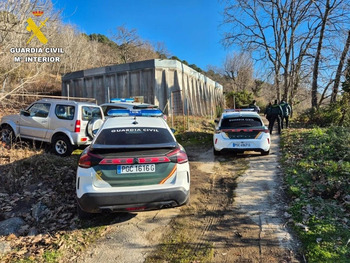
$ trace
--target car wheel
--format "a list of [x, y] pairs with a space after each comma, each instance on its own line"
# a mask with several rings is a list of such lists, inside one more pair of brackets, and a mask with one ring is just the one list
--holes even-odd
[[13, 130], [9, 125], [5, 125], [5, 126], [1, 128], [0, 133], [1, 131], [1, 135], [0, 140], [4, 142], [6, 145], [10, 145], [14, 142], [15, 138], [15, 135]]
[[93, 215], [93, 214], [83, 211], [79, 205], [78, 203], [77, 206], [77, 211], [78, 217], [79, 219], [84, 220], [91, 219]]
[[265, 155], [263, 156], [268, 155], [269, 155], [270, 151], [270, 150], [266, 151], [262, 151], [261, 154], [261, 155]]
[[213, 148], [213, 152], [215, 156], [216, 156], [220, 155], [220, 151], [215, 150], [215, 148]]
[[52, 142], [52, 147], [53, 153], [54, 153], [59, 156], [67, 156], [71, 155], [72, 151], [73, 151], [73, 147], [71, 143], [67, 137], [62, 135], [58, 135], [60, 136], [55, 136]]

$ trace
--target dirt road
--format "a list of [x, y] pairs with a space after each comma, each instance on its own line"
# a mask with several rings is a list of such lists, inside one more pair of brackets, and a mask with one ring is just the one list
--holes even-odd
[[79, 257], [78, 262], [120, 262], [143, 262], [153, 253], [164, 238], [171, 233], [173, 220], [179, 216], [188, 218], [188, 231], [191, 239], [188, 246], [191, 250], [189, 256], [192, 260], [187, 262], [197, 262], [196, 257], [206, 244], [211, 244], [214, 253], [209, 262], [299, 262], [296, 255], [297, 242], [293, 238], [285, 227], [289, 218], [284, 218], [285, 208], [283, 201], [284, 197], [281, 188], [280, 171], [278, 162], [279, 152], [279, 135], [273, 135], [271, 153], [268, 157], [255, 153], [235, 156], [229, 154], [224, 156], [214, 157], [211, 149], [187, 149], [191, 162], [191, 202], [188, 206], [174, 209], [128, 214], [116, 214], [114, 222], [109, 228], [107, 235], [85, 251], [85, 253]]

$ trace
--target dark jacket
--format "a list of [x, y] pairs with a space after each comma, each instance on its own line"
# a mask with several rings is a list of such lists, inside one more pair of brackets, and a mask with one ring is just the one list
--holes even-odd
[[283, 114], [282, 107], [278, 104], [273, 104], [271, 107], [269, 115], [274, 116], [283, 116]]
[[291, 113], [291, 109], [290, 105], [286, 102], [282, 101], [280, 104], [281, 107], [283, 112], [283, 116], [289, 116]]

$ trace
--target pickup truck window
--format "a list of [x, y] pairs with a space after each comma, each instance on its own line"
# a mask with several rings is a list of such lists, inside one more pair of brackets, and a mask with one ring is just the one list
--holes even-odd
[[57, 104], [55, 110], [55, 116], [56, 114], [57, 118], [67, 120], [73, 120], [75, 112], [75, 107], [71, 105], [67, 105]]
[[46, 118], [48, 116], [50, 108], [50, 104], [48, 103], [34, 103], [28, 110], [28, 111], [31, 117], [37, 117]]

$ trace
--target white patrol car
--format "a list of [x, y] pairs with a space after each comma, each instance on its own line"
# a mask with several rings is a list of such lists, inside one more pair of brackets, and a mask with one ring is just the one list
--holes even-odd
[[252, 151], [261, 152], [262, 155], [268, 155], [270, 151], [270, 134], [267, 127], [264, 124], [258, 113], [247, 110], [226, 110], [222, 115], [218, 123], [213, 139], [213, 144], [214, 154], [217, 155], [226, 150], [232, 151], [236, 153], [242, 153], [245, 151]]
[[80, 218], [87, 218], [93, 213], [125, 211], [139, 211], [174, 207], [183, 205], [188, 202], [190, 191], [190, 172], [188, 158], [184, 149], [176, 140], [171, 130], [163, 118], [156, 117], [163, 113], [158, 110], [145, 110], [134, 112], [123, 110], [112, 110], [108, 113], [117, 117], [107, 119], [97, 133], [91, 145], [85, 149], [80, 158], [78, 165], [76, 183], [76, 191], [78, 206], [78, 214]]

